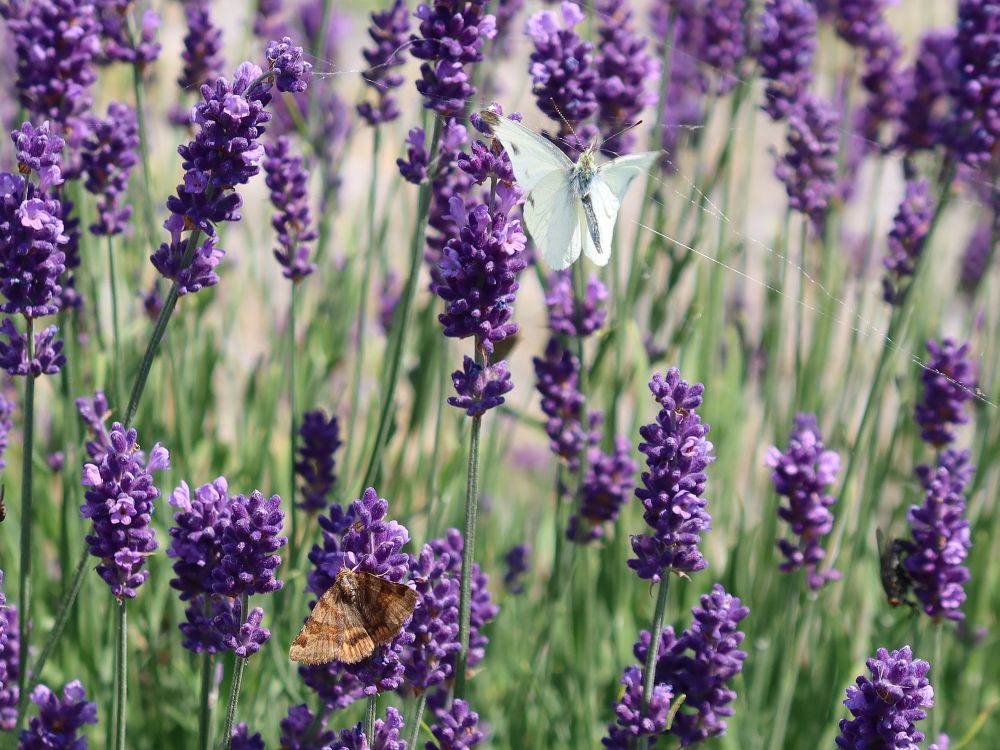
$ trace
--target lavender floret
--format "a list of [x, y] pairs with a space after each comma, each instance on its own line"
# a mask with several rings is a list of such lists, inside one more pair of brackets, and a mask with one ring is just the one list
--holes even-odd
[[915, 722], [925, 719], [927, 714], [924, 709], [934, 706], [933, 691], [926, 676], [930, 668], [928, 662], [913, 658], [909, 645], [891, 653], [884, 648], [877, 649], [876, 656], [866, 661], [871, 677], [858, 676], [855, 685], [849, 686], [844, 704], [855, 718], [840, 721], [840, 734], [836, 739], [837, 747], [846, 750], [862, 750], [882, 746], [917, 750], [918, 744], [924, 740], [924, 734], [916, 729]]
[[921, 438], [938, 449], [955, 441], [954, 426], [968, 423], [969, 417], [963, 405], [974, 397], [977, 377], [974, 365], [968, 357], [969, 347], [968, 342], [958, 345], [953, 339], [947, 338], [940, 342], [928, 340], [926, 344], [930, 357], [923, 365], [924, 394], [921, 402], [915, 406], [915, 419], [922, 429]]

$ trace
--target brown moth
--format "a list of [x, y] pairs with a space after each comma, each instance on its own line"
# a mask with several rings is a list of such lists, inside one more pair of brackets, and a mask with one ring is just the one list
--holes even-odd
[[339, 572], [334, 582], [318, 601], [289, 649], [289, 659], [306, 664], [321, 664], [336, 661], [355, 663], [370, 656], [377, 645], [387, 643], [397, 636], [404, 622], [412, 613], [417, 601], [417, 593], [406, 586], [389, 581], [372, 574], [343, 567]]

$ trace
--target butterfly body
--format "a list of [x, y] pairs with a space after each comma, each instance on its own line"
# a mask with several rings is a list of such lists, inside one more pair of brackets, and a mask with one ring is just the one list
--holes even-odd
[[622, 199], [633, 179], [648, 170], [659, 154], [655, 152], [622, 156], [604, 164], [598, 164], [593, 148], [583, 152], [575, 164], [551, 142], [520, 124], [489, 111], [481, 111], [480, 116], [504, 147], [510, 159], [517, 182], [527, 196], [524, 212], [525, 224], [546, 263], [556, 270], [566, 269], [583, 253], [597, 265], [606, 265], [610, 258], [612, 237]]
[[386, 580], [370, 573], [352, 570], [345, 567], [339, 571], [333, 583], [321, 597], [289, 649], [289, 659], [306, 664], [320, 664], [336, 661], [355, 663], [370, 656], [378, 645], [390, 642], [398, 635], [403, 624], [412, 614], [417, 601], [417, 593], [405, 585]]

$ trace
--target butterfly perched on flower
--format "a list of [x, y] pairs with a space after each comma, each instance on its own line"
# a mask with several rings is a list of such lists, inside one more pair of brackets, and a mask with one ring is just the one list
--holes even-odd
[[651, 152], [620, 156], [604, 164], [598, 165], [593, 147], [582, 152], [575, 163], [547, 139], [519, 123], [485, 109], [479, 115], [503, 146], [510, 159], [518, 184], [527, 196], [524, 212], [525, 223], [544, 261], [555, 270], [565, 269], [577, 260], [582, 252], [597, 265], [604, 266], [610, 260], [612, 236], [623, 197], [634, 179], [648, 170], [660, 152]]

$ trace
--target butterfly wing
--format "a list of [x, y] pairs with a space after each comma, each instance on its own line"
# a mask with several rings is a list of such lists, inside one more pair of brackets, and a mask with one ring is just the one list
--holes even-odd
[[335, 660], [355, 664], [374, 652], [375, 644], [368, 632], [360, 611], [343, 598], [341, 589], [335, 583], [321, 596], [289, 649], [289, 659], [309, 665], [328, 663]]
[[660, 156], [660, 152], [645, 152], [645, 153], [625, 155], [618, 157], [602, 165], [597, 168], [597, 175], [603, 180], [620, 203], [633, 180], [638, 176], [647, 172], [655, 160]]
[[411, 616], [416, 604], [418, 596], [414, 590], [405, 585], [393, 582], [368, 573], [357, 573], [365, 578], [364, 584], [359, 587], [359, 595], [358, 608], [365, 621], [368, 633], [376, 645], [386, 643], [394, 639], [399, 633], [404, 622]]
[[[582, 205], [572, 188], [568, 171], [551, 172], [535, 186], [529, 195], [523, 209], [525, 224], [535, 244], [547, 265], [556, 270], [561, 270], [570, 266], [580, 256], [582, 236], [580, 229], [580, 218], [582, 214]], [[584, 234], [587, 225], [584, 221]]]
[[503, 145], [510, 159], [518, 184], [526, 194], [530, 193], [547, 177], [554, 173], [565, 174], [574, 167], [571, 160], [550, 141], [519, 123], [488, 111], [483, 111], [479, 114]]
[[581, 202], [585, 221], [585, 230], [583, 234], [583, 252], [598, 266], [607, 265], [611, 254], [611, 242], [620, 205], [620, 201], [599, 174], [592, 180], [587, 198]]

